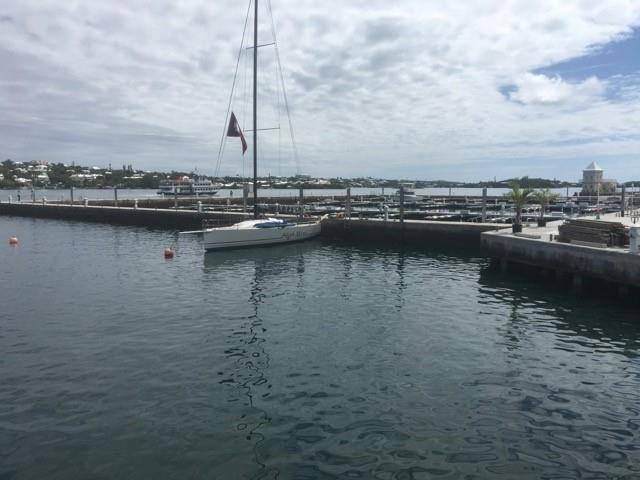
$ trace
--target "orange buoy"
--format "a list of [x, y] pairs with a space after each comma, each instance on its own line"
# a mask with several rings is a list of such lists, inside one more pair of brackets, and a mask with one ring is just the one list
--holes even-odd
[[9, 238], [9, 244], [12, 245], [16, 245], [18, 244], [18, 240], [17, 237], [13, 236]]
[[174, 252], [171, 248], [167, 247], [164, 250], [164, 257], [165, 259], [169, 259], [174, 257]]

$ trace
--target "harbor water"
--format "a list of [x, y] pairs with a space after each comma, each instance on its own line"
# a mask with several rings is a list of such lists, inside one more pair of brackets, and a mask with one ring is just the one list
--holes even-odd
[[[316, 240], [298, 244], [204, 254], [200, 237], [131, 227], [0, 216], [0, 279], [0, 479], [140, 478], [293, 479], [501, 479], [640, 478], [640, 320], [636, 304], [618, 302], [603, 295], [576, 297], [562, 288], [496, 272], [481, 251], [386, 248]], [[172, 245], [176, 257], [165, 261], [162, 249]], [[17, 236], [18, 245], [9, 246], [10, 236]]]

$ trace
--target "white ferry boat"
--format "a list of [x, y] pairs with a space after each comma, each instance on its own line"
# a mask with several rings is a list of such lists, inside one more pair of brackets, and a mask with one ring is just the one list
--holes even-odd
[[209, 179], [193, 179], [185, 176], [170, 180], [162, 181], [159, 186], [158, 194], [175, 195], [190, 195], [194, 196], [199, 195], [214, 195], [219, 191], [219, 186], [214, 184]]
[[[422, 199], [422, 196], [416, 195], [415, 188], [415, 183], [400, 183], [400, 185], [404, 191], [404, 201], [407, 203], [414, 203], [417, 201]], [[394, 201], [400, 201], [400, 190], [399, 188], [392, 197]]]

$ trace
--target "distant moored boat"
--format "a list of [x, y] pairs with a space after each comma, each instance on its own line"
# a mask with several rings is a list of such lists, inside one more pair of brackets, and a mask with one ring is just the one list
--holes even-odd
[[158, 194], [176, 195], [189, 195], [193, 196], [198, 195], [214, 195], [219, 191], [219, 186], [214, 184], [209, 179], [192, 179], [188, 177], [178, 177], [178, 178], [161, 182], [159, 186]]

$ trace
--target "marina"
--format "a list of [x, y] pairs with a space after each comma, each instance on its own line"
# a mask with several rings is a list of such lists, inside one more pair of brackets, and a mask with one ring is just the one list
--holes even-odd
[[[624, 224], [622, 228], [634, 230], [640, 218], [634, 196], [625, 196], [623, 210], [620, 196], [592, 199], [588, 197], [557, 199], [547, 213], [534, 204], [526, 206], [522, 216], [527, 226], [522, 234], [511, 234], [514, 212], [504, 197], [428, 197], [397, 203], [397, 198], [360, 195], [352, 198], [348, 189], [345, 197], [305, 197], [301, 190], [298, 197], [260, 198], [257, 211], [282, 225], [270, 231], [281, 241], [301, 240], [306, 238], [281, 227], [295, 223], [325, 216], [321, 231], [318, 219], [313, 235], [320, 234], [327, 238], [360, 242], [377, 242], [392, 245], [440, 245], [455, 244], [470, 248], [480, 247], [499, 262], [504, 272], [509, 264], [527, 265], [550, 271], [559, 278], [567, 277], [574, 288], [579, 289], [583, 283], [595, 280], [617, 287], [621, 294], [633, 296], [640, 285], [637, 262], [640, 256], [630, 251], [628, 233], [624, 240], [628, 247], [604, 248], [600, 244], [559, 242], [558, 226], [573, 218], [601, 218]], [[211, 224], [225, 232], [233, 224], [249, 220], [253, 216], [252, 199], [202, 199], [198, 197], [181, 198], [169, 199], [122, 200], [85, 202], [79, 205], [41, 202], [0, 203], [0, 215], [16, 215], [135, 225], [172, 230], [197, 232]], [[240, 238], [234, 229], [230, 229], [233, 244], [244, 246], [252, 244]], [[269, 230], [257, 229], [266, 243]], [[542, 228], [536, 224], [541, 218], [545, 224]]]
[[306, 2], [251, 0], [244, 2], [48, 2], [23, 0], [3, 5], [0, 83], [0, 239], [0, 480], [139, 479], [196, 480], [640, 480], [640, 134], [640, 3], [627, 0], [544, 2]]

